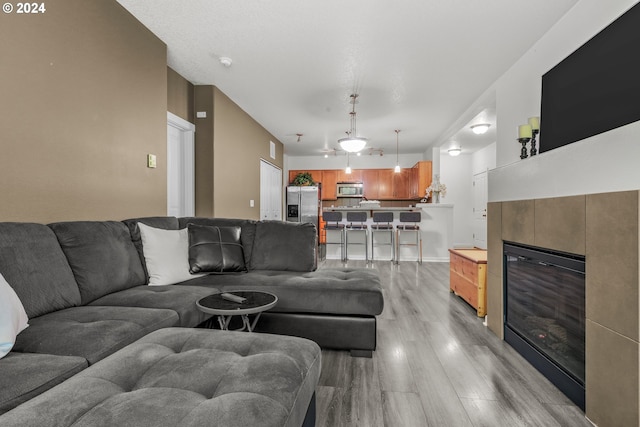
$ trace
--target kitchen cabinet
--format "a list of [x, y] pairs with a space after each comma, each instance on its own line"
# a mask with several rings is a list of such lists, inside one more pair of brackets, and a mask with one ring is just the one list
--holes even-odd
[[476, 309], [478, 318], [486, 316], [486, 298], [487, 250], [477, 249], [450, 249], [450, 291], [459, 296]]
[[412, 177], [414, 173], [413, 169], [409, 168], [410, 169], [402, 169], [400, 173], [393, 172], [393, 199], [411, 199], [411, 192], [410, 192]]
[[337, 182], [362, 182], [362, 169], [352, 169], [352, 174], [347, 174], [344, 169], [339, 169], [341, 170], [337, 170]]
[[394, 197], [393, 183], [394, 177], [394, 171], [391, 169], [378, 169], [378, 199], [383, 200], [392, 200]]
[[322, 200], [337, 200], [336, 187], [337, 182], [363, 182], [364, 192], [364, 197], [370, 200], [417, 200], [424, 197], [424, 191], [431, 183], [432, 166], [430, 161], [420, 161], [412, 168], [403, 169], [400, 173], [395, 173], [393, 169], [353, 169], [351, 174], [346, 174], [343, 169], [314, 170], [289, 170], [289, 183], [293, 180], [299, 172], [309, 172], [315, 181], [322, 183]]
[[426, 188], [430, 186], [432, 181], [432, 161], [420, 161], [413, 167], [415, 175], [412, 181], [411, 190], [411, 198], [416, 199], [420, 199], [424, 198]]
[[364, 193], [364, 197], [369, 200], [375, 200], [379, 199], [379, 169], [363, 169], [362, 172], [362, 178]]
[[322, 185], [322, 200], [337, 200], [336, 189], [338, 170], [322, 170], [322, 177], [321, 181]]

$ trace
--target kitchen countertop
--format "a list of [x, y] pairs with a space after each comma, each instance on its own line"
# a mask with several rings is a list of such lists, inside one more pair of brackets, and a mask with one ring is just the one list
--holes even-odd
[[362, 210], [369, 211], [411, 211], [420, 210], [420, 207], [369, 207], [347, 206], [340, 206], [336, 207], [327, 207], [323, 208], [323, 211], [353, 211], [357, 210], [364, 211]]

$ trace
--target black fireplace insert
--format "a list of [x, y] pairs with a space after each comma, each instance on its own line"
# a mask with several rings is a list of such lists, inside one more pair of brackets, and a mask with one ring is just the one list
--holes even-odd
[[584, 410], [585, 390], [585, 261], [583, 256], [558, 252], [540, 248], [504, 242], [504, 256], [505, 340], [562, 391], [575, 403]]

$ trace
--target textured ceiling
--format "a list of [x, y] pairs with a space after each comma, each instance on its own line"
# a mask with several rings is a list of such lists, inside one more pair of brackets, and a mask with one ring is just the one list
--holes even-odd
[[[370, 139], [368, 146], [395, 153], [395, 129], [400, 129], [400, 153], [421, 153], [442, 139], [467, 108], [575, 4], [578, 0], [465, 0], [322, 0], [117, 0], [168, 45], [168, 65], [194, 84], [210, 84], [218, 87], [285, 145], [285, 152], [290, 155], [314, 155], [337, 147], [337, 141], [349, 129], [350, 93], [358, 93], [357, 116], [358, 133]], [[223, 56], [233, 59], [231, 67], [225, 68], [218, 60]], [[483, 113], [495, 117], [493, 104]], [[470, 149], [475, 145], [471, 140], [462, 144]], [[489, 142], [496, 125], [484, 139]], [[465, 132], [452, 138], [466, 138]], [[297, 132], [304, 135], [298, 143]]]

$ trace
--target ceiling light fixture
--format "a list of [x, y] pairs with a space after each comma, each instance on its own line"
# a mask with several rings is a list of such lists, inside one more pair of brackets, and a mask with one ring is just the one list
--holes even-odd
[[490, 126], [490, 124], [475, 124], [477, 125], [472, 125], [471, 128], [474, 134], [480, 135], [486, 133], [488, 130]]
[[301, 137], [305, 135], [301, 133], [296, 133], [297, 139], [296, 143], [297, 142], [300, 143], [301, 141]]
[[348, 114], [350, 114], [350, 131], [346, 132], [348, 136], [344, 138], [339, 139], [338, 142], [342, 149], [348, 152], [359, 152], [365, 147], [368, 142], [366, 138], [361, 137], [357, 137], [356, 116], [355, 106], [358, 94], [352, 94], [350, 95], [352, 106], [352, 111]]
[[229, 68], [232, 64], [232, 59], [228, 57], [221, 57], [220, 56], [219, 61], [224, 67]]
[[395, 173], [400, 173], [401, 171], [401, 169], [399, 165], [399, 156], [398, 152], [399, 142], [399, 134], [400, 130], [395, 130], [396, 136], [396, 159], [397, 161], [394, 170]]
[[346, 175], [347, 174], [351, 174], [352, 172], [352, 170], [350, 166], [349, 159], [349, 152], [346, 153], [347, 159], [347, 166], [345, 170]]
[[457, 147], [456, 149], [455, 147], [453, 148], [448, 149], [448, 154], [453, 157], [457, 156], [461, 154], [461, 147]]

